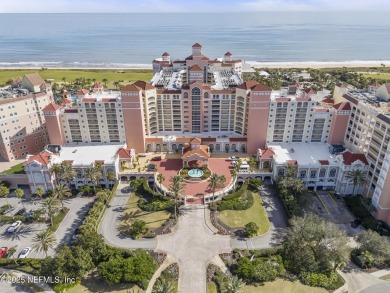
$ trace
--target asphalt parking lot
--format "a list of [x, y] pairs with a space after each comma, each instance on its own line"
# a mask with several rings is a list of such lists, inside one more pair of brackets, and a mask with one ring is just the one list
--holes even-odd
[[[93, 202], [93, 198], [89, 197], [83, 197], [79, 198], [71, 198], [64, 201], [65, 206], [70, 209], [68, 213], [55, 233], [55, 237], [57, 241], [57, 246], [61, 244], [69, 244], [71, 238], [75, 231], [81, 224]], [[22, 249], [33, 246], [32, 238], [39, 232], [47, 229], [47, 224], [41, 223], [22, 224], [16, 232], [12, 233], [7, 233], [6, 230], [13, 222], [8, 223], [0, 223], [0, 247], [6, 247], [10, 248], [16, 246], [16, 253], [12, 256], [17, 258]], [[28, 198], [23, 200], [23, 203], [11, 193], [8, 199], [2, 198], [0, 198], [0, 206], [6, 205], [8, 200], [8, 203], [14, 207], [14, 210], [6, 215], [12, 216], [19, 210], [25, 207], [27, 211], [39, 209], [41, 208], [41, 200], [36, 199], [32, 200]], [[36, 251], [32, 250], [28, 256], [34, 258], [41, 258], [45, 256], [43, 252], [37, 253]], [[53, 255], [55, 250], [50, 250], [48, 254]]]

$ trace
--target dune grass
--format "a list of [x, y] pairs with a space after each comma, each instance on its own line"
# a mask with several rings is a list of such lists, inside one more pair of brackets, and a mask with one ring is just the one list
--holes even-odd
[[252, 206], [246, 210], [225, 210], [219, 213], [220, 220], [230, 227], [235, 228], [243, 227], [250, 222], [254, 222], [258, 225], [259, 229], [259, 235], [265, 234], [269, 231], [270, 225], [265, 209], [262, 204], [260, 195], [257, 193], [253, 193], [254, 201]]

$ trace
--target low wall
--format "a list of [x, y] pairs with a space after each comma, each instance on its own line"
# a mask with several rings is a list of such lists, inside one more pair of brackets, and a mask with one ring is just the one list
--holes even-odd
[[11, 184], [10, 188], [17, 188], [19, 184], [20, 185], [29, 185], [28, 178], [26, 174], [1, 174], [0, 177], [0, 181], [6, 181], [10, 183]]

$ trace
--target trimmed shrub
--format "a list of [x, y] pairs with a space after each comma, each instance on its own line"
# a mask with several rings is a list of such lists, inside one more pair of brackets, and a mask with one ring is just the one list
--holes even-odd
[[166, 199], [168, 200], [155, 200], [151, 202], [148, 202], [146, 199], [142, 198], [137, 203], [139, 208], [145, 211], [161, 211], [170, 209], [173, 205], [173, 204], [172, 200]]
[[249, 223], [245, 225], [245, 233], [248, 238], [250, 238], [258, 235], [259, 228], [257, 224], [253, 222], [249, 222]]
[[322, 287], [329, 290], [334, 290], [340, 287], [344, 284], [345, 281], [343, 280], [341, 276], [334, 272], [331, 272], [327, 274], [317, 273], [303, 273], [300, 275], [300, 279], [303, 284], [314, 287]]

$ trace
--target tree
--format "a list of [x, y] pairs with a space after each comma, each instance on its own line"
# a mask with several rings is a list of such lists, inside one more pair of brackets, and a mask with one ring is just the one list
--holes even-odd
[[356, 187], [358, 187], [362, 185], [366, 182], [366, 174], [359, 169], [355, 169], [357, 170], [351, 170], [347, 172], [345, 176], [348, 181], [353, 184], [353, 193], [355, 196], [356, 191]]
[[287, 232], [285, 241], [283, 245], [284, 248], [283, 255], [287, 269], [298, 275], [303, 272], [310, 273], [321, 273], [329, 271], [334, 271], [349, 259], [350, 249], [346, 233], [338, 228], [335, 224], [326, 221], [317, 215], [309, 214], [303, 218], [294, 216], [291, 220], [291, 225]]
[[53, 226], [53, 217], [60, 209], [60, 203], [58, 199], [54, 197], [48, 197], [41, 203], [42, 207], [46, 210], [46, 212], [50, 219], [51, 226]]
[[248, 238], [253, 238], [251, 237], [257, 236], [259, 229], [258, 225], [254, 222], [250, 222], [245, 225], [245, 233]]
[[164, 180], [165, 182], [165, 178], [163, 174], [159, 173], [157, 176], [157, 181], [159, 182], [160, 186]]
[[177, 292], [177, 291], [172, 280], [168, 278], [164, 277], [166, 278], [159, 278], [156, 282], [152, 290], [152, 293], [173, 293]]
[[370, 254], [372, 258], [372, 263], [377, 266], [381, 266], [390, 261], [390, 245], [387, 240], [387, 236], [381, 236], [376, 232], [371, 230], [367, 230], [362, 233], [358, 236], [356, 240], [358, 244], [358, 250], [362, 253], [366, 252]]
[[169, 189], [173, 194], [174, 196], [174, 209], [175, 219], [177, 219], [177, 201], [179, 197], [179, 195], [185, 188], [185, 184], [183, 184], [183, 179], [180, 175], [176, 175], [172, 177], [171, 176], [170, 182], [171, 180], [171, 185]]
[[112, 186], [111, 182], [112, 182], [116, 180], [116, 178], [115, 173], [112, 171], [108, 171], [106, 175], [106, 177], [109, 182], [109, 187], [111, 190]]
[[16, 194], [17, 198], [21, 200], [23, 206], [25, 209], [25, 206], [22, 199], [24, 194], [24, 193], [23, 189], [19, 188], [18, 187], [15, 191], [15, 196]]
[[65, 186], [65, 185], [59, 184], [61, 185], [56, 186], [53, 191], [53, 196], [59, 200], [61, 204], [62, 208], [62, 210], [64, 209], [63, 200], [66, 198], [71, 196], [72, 194], [68, 187]]
[[44, 193], [44, 191], [42, 187], [37, 187], [35, 193], [39, 198], [43, 198], [42, 197]]
[[9, 188], [4, 185], [0, 185], [0, 195], [1, 197], [5, 197], [7, 202], [7, 205], [9, 205], [8, 198], [7, 198], [10, 192]]
[[213, 173], [208, 180], [208, 184], [209, 183], [207, 187], [212, 190], [213, 194], [213, 199], [212, 203], [214, 207], [215, 203], [215, 198], [214, 200], [215, 195], [215, 191], [217, 188], [221, 188], [223, 187], [225, 182], [226, 182], [226, 177], [223, 175], [221, 175], [221, 176], [215, 173]]
[[47, 257], [48, 250], [53, 248], [56, 242], [56, 240], [53, 232], [51, 229], [47, 229], [47, 230], [37, 233], [35, 237], [33, 239], [33, 249], [38, 252], [45, 252], [45, 256]]
[[242, 292], [243, 288], [244, 288], [245, 284], [241, 279], [236, 276], [231, 276], [233, 277], [227, 278], [225, 280], [223, 286], [224, 289], [223, 292], [228, 293], [238, 293]]
[[107, 78], [103, 78], [102, 81], [103, 82], [105, 87], [106, 87], [108, 80]]
[[149, 230], [146, 225], [146, 222], [141, 220], [136, 220], [132, 223], [131, 228], [131, 235], [134, 239], [138, 239], [146, 234]]
[[102, 177], [102, 173], [101, 168], [99, 165], [95, 165], [95, 166], [88, 169], [87, 169], [85, 174], [88, 179], [93, 183], [94, 183], [94, 191], [96, 194], [96, 186], [98, 185], [99, 181]]
[[118, 81], [114, 81], [113, 84], [114, 84], [116, 89], [118, 89], [118, 87], [120, 83]]
[[251, 172], [255, 171], [256, 167], [257, 169], [258, 163], [256, 159], [256, 156], [251, 156], [248, 163], [250, 167]]
[[57, 163], [55, 163], [55, 165], [54, 163], [50, 169], [50, 171], [53, 175], [54, 174], [56, 185], [60, 184], [59, 183], [59, 180], [61, 175], [60, 175], [62, 170], [61, 169], [61, 165]]

